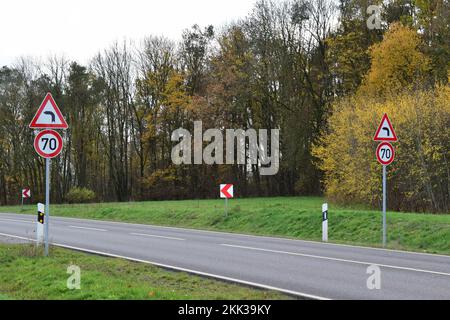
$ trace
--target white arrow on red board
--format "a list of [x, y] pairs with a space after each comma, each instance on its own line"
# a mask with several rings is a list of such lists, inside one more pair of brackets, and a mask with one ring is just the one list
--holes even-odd
[[233, 198], [233, 184], [220, 184], [220, 197], [223, 198]]
[[22, 198], [29, 198], [31, 197], [31, 193], [30, 189], [22, 189]]

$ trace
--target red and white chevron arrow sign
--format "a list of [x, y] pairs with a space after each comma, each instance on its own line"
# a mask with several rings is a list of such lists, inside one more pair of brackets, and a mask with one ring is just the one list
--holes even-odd
[[28, 189], [22, 189], [22, 198], [29, 198], [31, 197], [31, 193], [30, 189], [26, 188]]
[[220, 184], [220, 197], [223, 198], [233, 198], [233, 184]]

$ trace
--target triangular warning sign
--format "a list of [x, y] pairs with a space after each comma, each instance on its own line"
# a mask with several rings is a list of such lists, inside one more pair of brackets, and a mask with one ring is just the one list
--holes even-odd
[[34, 117], [29, 126], [31, 128], [44, 128], [63, 129], [67, 129], [68, 125], [63, 116], [52, 96], [51, 93], [47, 93], [35, 116]]
[[374, 137], [375, 142], [376, 141], [398, 141], [397, 137], [390, 120], [389, 119], [386, 113], [385, 113], [378, 128]]

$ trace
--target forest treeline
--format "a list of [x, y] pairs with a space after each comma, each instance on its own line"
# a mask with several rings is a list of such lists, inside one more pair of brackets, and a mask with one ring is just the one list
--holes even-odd
[[[448, 88], [449, 57], [449, 0], [401, 0], [379, 1], [355, 0], [299, 0], [277, 1], [259, 0], [245, 18], [224, 26], [193, 26], [185, 30], [179, 43], [152, 34], [138, 42], [117, 42], [99, 52], [87, 66], [60, 56], [40, 61], [30, 58], [19, 58], [15, 64], [0, 69], [0, 204], [19, 203], [21, 188], [32, 188], [34, 200], [42, 200], [44, 191], [44, 162], [33, 150], [34, 132], [27, 126], [46, 93], [51, 92], [70, 126], [64, 133], [64, 148], [60, 156], [52, 161], [52, 201], [59, 202], [83, 200], [83, 191], [96, 201], [119, 201], [218, 197], [218, 183], [234, 183], [237, 196], [295, 195], [326, 194], [344, 202], [357, 201], [378, 205], [377, 199], [362, 192], [352, 198], [348, 193], [365, 188], [364, 174], [349, 188], [340, 189], [336, 184], [343, 179], [342, 172], [350, 177], [355, 173], [351, 170], [336, 172], [330, 153], [338, 155], [329, 137], [340, 139], [337, 116], [343, 104], [355, 106], [356, 100], [363, 104], [365, 94], [372, 104], [395, 103], [393, 97], [407, 91], [424, 94], [420, 101], [429, 101], [426, 94]], [[258, 165], [173, 165], [170, 152], [176, 143], [171, 140], [171, 133], [180, 126], [192, 132], [196, 120], [203, 120], [203, 129], [280, 129], [280, 168], [275, 176], [262, 176]], [[438, 166], [439, 179], [414, 186], [417, 197], [403, 197], [396, 209], [448, 211], [449, 191], [448, 142], [448, 121], [447, 134], [437, 153], [445, 155], [431, 167]], [[381, 7], [381, 29], [367, 28], [368, 6], [375, 4]], [[426, 174], [427, 160], [425, 156], [421, 171], [410, 171], [412, 175]], [[373, 154], [367, 154], [368, 168], [375, 170]], [[392, 198], [396, 192], [412, 193], [408, 188], [389, 190]], [[449, 113], [443, 113], [441, 121], [448, 120]], [[416, 205], [405, 205], [414, 200]]]

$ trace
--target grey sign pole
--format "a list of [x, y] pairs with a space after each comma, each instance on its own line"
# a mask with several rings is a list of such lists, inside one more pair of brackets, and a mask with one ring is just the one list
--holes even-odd
[[383, 201], [382, 205], [383, 215], [383, 247], [387, 246], [386, 245], [386, 165], [383, 165], [383, 182], [382, 180], [383, 188]]
[[47, 158], [46, 159], [46, 185], [45, 206], [45, 256], [48, 256], [49, 252], [49, 218], [50, 190], [50, 169], [51, 159]]
[[225, 217], [229, 216], [228, 215], [228, 198], [225, 198]]

